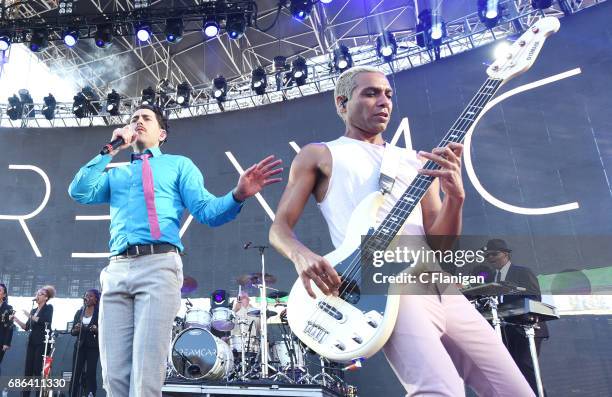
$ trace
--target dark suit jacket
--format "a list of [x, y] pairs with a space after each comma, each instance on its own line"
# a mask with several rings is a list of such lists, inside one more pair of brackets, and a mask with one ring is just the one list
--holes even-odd
[[[528, 268], [511, 263], [504, 281], [512, 283], [520, 287], [526, 288], [528, 290], [518, 295], [504, 295], [503, 299], [503, 303], [510, 303], [527, 298], [534, 300], [541, 301], [541, 290], [537, 279], [533, 272]], [[545, 322], [540, 324], [540, 328], [536, 330], [535, 335], [536, 337], [545, 338], [549, 337], [548, 329]]]
[[5, 302], [4, 301], [0, 307], [0, 348], [4, 345], [10, 346], [12, 339], [14, 327], [13, 322], [9, 322], [8, 318], [13, 309], [12, 307]]
[[89, 325], [87, 326], [81, 327], [81, 335], [78, 339], [79, 331], [75, 329], [76, 324], [81, 323], [81, 313], [83, 308], [79, 309], [75, 314], [73, 322], [73, 326], [71, 332], [72, 335], [77, 337], [75, 341], [75, 349], [79, 342], [80, 347], [97, 348], [98, 346], [98, 341], [97, 334], [90, 331], [90, 327], [94, 325], [98, 328], [98, 321], [99, 307], [100, 306], [96, 305]]
[[[47, 323], [50, 329], [53, 315], [53, 306], [49, 304], [45, 304], [41, 309], [38, 315], [38, 321], [28, 320], [26, 324], [26, 330], [31, 331], [29, 337], [29, 343], [36, 345], [44, 344], [45, 338], [45, 323]], [[36, 313], [37, 307], [31, 310], [30, 314], [33, 315]]]

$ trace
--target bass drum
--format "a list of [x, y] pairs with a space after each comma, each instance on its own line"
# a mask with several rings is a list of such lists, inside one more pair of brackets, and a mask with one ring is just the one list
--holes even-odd
[[183, 331], [177, 336], [172, 345], [171, 356], [172, 367], [179, 376], [186, 379], [196, 380], [201, 379], [212, 379], [210, 380], [229, 378], [233, 369], [233, 355], [230, 347], [220, 339], [216, 337], [204, 328], [197, 327], [187, 329]]

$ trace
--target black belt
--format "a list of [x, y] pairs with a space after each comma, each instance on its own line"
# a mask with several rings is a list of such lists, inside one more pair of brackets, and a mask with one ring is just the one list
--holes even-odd
[[129, 245], [127, 249], [115, 256], [110, 257], [113, 258], [125, 258], [141, 256], [146, 255], [167, 253], [168, 252], [173, 252], [180, 253], [179, 249], [175, 246], [171, 244], [165, 243], [161, 243], [159, 244]]

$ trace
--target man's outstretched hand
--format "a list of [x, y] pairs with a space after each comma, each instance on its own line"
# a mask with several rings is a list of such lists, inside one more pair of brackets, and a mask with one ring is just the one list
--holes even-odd
[[270, 178], [282, 172], [283, 168], [278, 166], [282, 164], [282, 159], [275, 160], [275, 155], [270, 155], [256, 164], [247, 169], [240, 177], [237, 185], [234, 191], [234, 196], [236, 200], [243, 201], [252, 196], [260, 192], [265, 186], [282, 181], [282, 178]]

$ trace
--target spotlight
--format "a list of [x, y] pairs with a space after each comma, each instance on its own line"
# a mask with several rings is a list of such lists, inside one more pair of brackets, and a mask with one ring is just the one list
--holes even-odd
[[50, 92], [48, 96], [43, 98], [44, 104], [42, 108], [41, 112], [47, 120], [51, 120], [54, 118], [56, 106], [56, 100]]
[[222, 76], [220, 75], [213, 80], [213, 97], [218, 100], [216, 101], [222, 102], [226, 100], [227, 90], [228, 89], [226, 79]]
[[211, 38], [217, 36], [219, 33], [220, 29], [219, 25], [215, 19], [209, 18], [204, 22], [203, 26], [203, 30], [206, 37]]
[[226, 29], [229, 37], [235, 40], [240, 39], [244, 34], [246, 30], [246, 19], [244, 14], [234, 14], [228, 18], [226, 25]]
[[210, 296], [211, 302], [211, 309], [217, 308], [220, 307], [228, 307], [229, 304], [228, 299], [228, 295], [226, 291], [222, 289], [218, 289], [214, 291], [213, 291]]
[[146, 22], [142, 22], [137, 25], [135, 29], [137, 38], [141, 42], [145, 42], [149, 40], [151, 36], [152, 32], [150, 23]]
[[313, 4], [311, 0], [291, 0], [290, 5], [290, 12], [294, 19], [301, 21], [305, 20], [309, 17], [313, 7]]
[[188, 107], [189, 106], [191, 91], [191, 87], [188, 82], [183, 82], [177, 85], [176, 102], [180, 105], [184, 107]]
[[511, 46], [509, 42], [507, 41], [502, 41], [498, 44], [497, 44], [494, 50], [494, 59], [500, 59], [505, 58], [505, 57], [510, 51]]
[[341, 44], [339, 47], [334, 50], [333, 55], [333, 65], [335, 70], [339, 72], [343, 72], [353, 66], [353, 60], [348, 48], [344, 45]]
[[48, 43], [48, 31], [43, 28], [39, 28], [32, 31], [31, 36], [29, 47], [31, 51], [36, 52], [41, 52], [47, 47]]
[[491, 29], [496, 26], [498, 22], [501, 17], [502, 10], [499, 4], [498, 0], [478, 0], [478, 14], [479, 18], [487, 28]]
[[166, 27], [165, 31], [166, 37], [167, 42], [172, 43], [178, 43], [182, 38], [184, 27], [183, 20], [180, 18], [171, 18], [166, 21]]
[[13, 96], [8, 98], [8, 106], [6, 112], [10, 119], [14, 121], [15, 120], [17, 120], [21, 118], [23, 113], [23, 107], [18, 97], [14, 94]]
[[9, 34], [1, 33], [0, 31], [0, 51], [4, 51], [8, 50], [11, 44], [11, 38]]
[[305, 57], [298, 56], [292, 63], [292, 76], [297, 86], [301, 86], [305, 84], [308, 76], [308, 70]]
[[377, 54], [381, 58], [386, 62], [390, 62], [396, 54], [398, 46], [394, 35], [390, 31], [382, 34], [377, 38], [376, 43]]
[[100, 24], [102, 25], [97, 25], [97, 29], [95, 33], [95, 38], [94, 38], [96, 46], [100, 48], [108, 48], [112, 44], [113, 32], [113, 28], [111, 24]]
[[536, 8], [542, 10], [548, 8], [552, 6], [553, 0], [531, 0], [531, 4], [533, 8]]
[[72, 113], [78, 118], [85, 118], [88, 114], [89, 104], [88, 100], [82, 92], [80, 92], [73, 97], [73, 102]]
[[70, 28], [66, 30], [62, 33], [64, 43], [69, 47], [73, 47], [77, 43], [79, 36], [79, 31], [76, 29]]
[[20, 89], [18, 92], [22, 106], [22, 110], [23, 114], [27, 117], [34, 117], [35, 113], [33, 104], [33, 100], [28, 90], [26, 89]]
[[435, 46], [439, 48], [442, 39], [447, 35], [446, 30], [446, 24], [438, 14], [432, 14], [431, 10], [425, 8], [418, 16], [419, 21], [416, 27], [417, 37], [417, 44], [421, 47], [428, 47]]
[[251, 85], [251, 89], [258, 95], [264, 95], [267, 85], [267, 78], [265, 70], [261, 66], [252, 71]]
[[154, 105], [156, 97], [156, 93], [154, 89], [150, 86], [142, 90], [141, 104], [148, 105]]
[[280, 72], [288, 70], [287, 60], [285, 56], [279, 56], [281, 55], [274, 57], [273, 61], [274, 67], [274, 71], [276, 72]]
[[334, 0], [320, 0], [320, 2], [324, 4], [328, 4], [332, 2]]
[[121, 99], [120, 95], [113, 89], [107, 96], [107, 100], [106, 109], [109, 114], [113, 116], [119, 115], [120, 111], [119, 106], [120, 108], [120, 103]]

